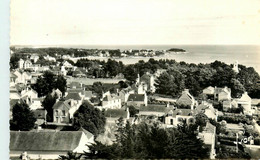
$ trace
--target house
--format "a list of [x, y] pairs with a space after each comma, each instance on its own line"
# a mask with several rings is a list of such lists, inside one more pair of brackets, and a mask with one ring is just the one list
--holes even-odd
[[236, 100], [236, 101], [238, 105], [239, 106], [243, 107], [244, 113], [248, 115], [252, 115], [251, 101], [252, 101], [250, 96], [249, 96], [247, 92], [246, 92], [242, 94], [241, 98], [237, 99]]
[[138, 73], [138, 79], [137, 77], [136, 84], [138, 86], [140, 85], [147, 90], [144, 91], [149, 91], [153, 93], [155, 92], [155, 84], [154, 86], [155, 82], [154, 79], [154, 75], [147, 72], [145, 74], [140, 77]]
[[27, 157], [31, 159], [58, 159], [60, 155], [67, 155], [67, 152], [72, 152], [82, 154], [85, 152], [89, 152], [88, 145], [94, 142], [92, 136], [84, 134], [84, 131], [60, 131], [56, 132], [44, 131], [32, 132], [34, 131], [10, 131], [10, 157], [18, 157], [22, 155], [22, 154], [26, 154]]
[[43, 108], [42, 103], [44, 99], [42, 98], [33, 98], [32, 97], [31, 102], [29, 106], [30, 109], [33, 110], [42, 109]]
[[208, 87], [204, 89], [203, 90], [203, 94], [208, 96], [208, 98], [214, 97], [215, 88], [211, 86]]
[[28, 69], [32, 67], [32, 62], [29, 60], [25, 60], [23, 66], [24, 69]]
[[81, 93], [83, 92], [66, 92], [65, 95], [65, 100], [69, 100], [70, 101], [72, 106], [75, 105], [78, 107], [81, 105], [84, 99], [84, 94]]
[[62, 65], [63, 66], [66, 68], [72, 68], [74, 66], [72, 64], [67, 61], [64, 61]]
[[215, 150], [215, 146], [216, 132], [216, 127], [211, 124], [212, 123], [207, 122], [205, 127], [202, 132], [199, 132], [198, 136], [204, 143], [204, 144], [210, 148], [210, 159], [215, 159], [216, 154]]
[[118, 96], [114, 95], [109, 95], [111, 94], [107, 95], [103, 98], [102, 103], [102, 108], [107, 109], [120, 109], [121, 107], [121, 100]]
[[58, 98], [59, 100], [62, 96], [62, 93], [57, 87], [56, 91], [54, 88], [51, 93], [52, 96], [56, 95]]
[[18, 67], [19, 69], [23, 69], [24, 67], [24, 61], [25, 60], [21, 59], [18, 61]]
[[130, 105], [138, 107], [143, 106], [147, 106], [148, 100], [146, 99], [148, 99], [146, 94], [130, 94], [127, 101], [127, 105], [130, 106]]
[[122, 108], [118, 109], [108, 109], [104, 111], [104, 115], [106, 118], [106, 124], [111, 125], [115, 125], [117, 120], [121, 117], [123, 118], [126, 123], [126, 120], [130, 118], [130, 115], [129, 110]]
[[215, 87], [214, 94], [214, 99], [217, 99], [218, 101], [229, 100], [231, 99], [231, 89], [226, 87], [222, 88], [219, 88]]
[[234, 100], [224, 100], [223, 103], [223, 109], [224, 111], [228, 111], [230, 109], [234, 108], [238, 108], [238, 105], [236, 101]]
[[35, 63], [38, 61], [39, 57], [37, 54], [33, 54], [30, 56], [30, 60], [31, 60]]
[[76, 82], [71, 82], [68, 86], [68, 88], [73, 89], [84, 89], [84, 85], [82, 83]]
[[15, 75], [12, 71], [10, 74], [10, 80], [9, 84], [10, 82], [10, 87], [15, 86], [17, 77], [17, 75]]
[[127, 90], [122, 90], [117, 93], [119, 98], [121, 99], [121, 103], [126, 103], [130, 94], [129, 93]]
[[190, 106], [192, 110], [194, 109], [197, 104], [197, 103], [192, 95], [190, 94], [188, 89], [185, 89], [182, 93], [182, 95], [177, 99], [176, 103], [180, 105]]
[[195, 122], [194, 114], [195, 116], [195, 114], [193, 110], [189, 109], [173, 109], [171, 110], [166, 114], [164, 118], [164, 122], [167, 126], [168, 127], [177, 127], [178, 125], [184, 123], [182, 122], [186, 122], [189, 126], [189, 124], [194, 124]]
[[21, 83], [26, 84], [31, 80], [32, 76], [30, 73], [26, 72], [24, 72], [16, 70], [13, 74], [17, 76], [15, 83], [16, 84]]
[[52, 61], [56, 62], [56, 58], [52, 57], [48, 55], [43, 57], [45, 58], [44, 59], [48, 61]]
[[61, 72], [63, 76], [66, 76], [68, 71], [66, 70], [65, 66], [61, 66]]
[[209, 118], [217, 121], [218, 111], [218, 110], [213, 107], [213, 105], [204, 101], [201, 103], [201, 104], [196, 107], [197, 114], [198, 113], [202, 113], [204, 114]]
[[26, 103], [28, 104], [32, 103], [32, 99], [38, 98], [38, 93], [34, 90], [28, 87], [26, 89], [21, 91], [21, 98], [26, 98]]
[[70, 123], [72, 118], [73, 118], [73, 114], [75, 113], [78, 108], [76, 105], [70, 104], [72, 103], [68, 100], [60, 100], [54, 104], [53, 109], [53, 122], [56, 123], [66, 123], [66, 124]]
[[11, 100], [16, 99], [20, 99], [21, 98], [21, 94], [15, 89], [17, 88], [12, 88], [14, 89], [10, 88], [9, 95], [9, 97]]

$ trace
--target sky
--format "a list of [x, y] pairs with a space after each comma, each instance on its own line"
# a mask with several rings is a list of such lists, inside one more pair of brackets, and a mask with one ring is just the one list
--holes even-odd
[[260, 0], [11, 0], [11, 12], [10, 41], [11, 45], [114, 45], [159, 44], [238, 44], [260, 44]]

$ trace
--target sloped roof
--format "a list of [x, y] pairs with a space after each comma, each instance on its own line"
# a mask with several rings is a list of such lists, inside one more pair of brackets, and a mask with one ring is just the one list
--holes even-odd
[[68, 89], [67, 92], [70, 93], [79, 93], [77, 94], [81, 93], [83, 95], [84, 94], [84, 90], [80, 88], [76, 88], [78, 89]]
[[77, 88], [82, 88], [80, 83], [78, 82], [72, 82], [69, 84], [70, 88], [76, 87]]
[[118, 118], [122, 117], [125, 118], [127, 117], [127, 111], [126, 113], [125, 109], [107, 109], [105, 112], [105, 117]]
[[189, 116], [194, 115], [193, 111], [190, 109], [175, 109], [177, 110], [172, 110], [170, 111], [173, 117], [176, 117], [176, 115]]
[[11, 151], [72, 151], [79, 145], [81, 137], [83, 133], [82, 131], [69, 131], [49, 132], [41, 132], [21, 131], [11, 131], [10, 134], [10, 145], [9, 147]]
[[144, 101], [144, 97], [145, 98], [144, 94], [130, 94], [128, 98], [128, 101]]
[[80, 93], [73, 92], [69, 92], [67, 96], [66, 95], [65, 100], [73, 99], [74, 100], [81, 100], [82, 99], [79, 94]]
[[55, 103], [53, 107], [53, 109], [58, 109], [63, 105], [69, 109], [70, 108], [70, 104], [69, 106], [68, 101], [59, 101]]
[[89, 139], [94, 136], [94, 135], [85, 129], [81, 127], [78, 131], [83, 131], [87, 137]]
[[215, 91], [213, 91], [217, 94], [219, 94], [221, 92], [231, 92], [231, 89], [229, 88], [224, 88], [226, 87], [222, 88], [215, 88]]

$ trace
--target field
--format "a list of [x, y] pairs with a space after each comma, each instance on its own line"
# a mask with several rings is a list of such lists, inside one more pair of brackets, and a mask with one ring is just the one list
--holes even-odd
[[67, 83], [76, 82], [77, 82], [87, 85], [91, 85], [95, 82], [107, 83], [112, 84], [116, 84], [120, 81], [125, 81], [125, 79], [120, 79], [104, 78], [94, 78], [96, 79], [88, 78], [80, 78], [70, 77], [66, 77], [67, 81]]

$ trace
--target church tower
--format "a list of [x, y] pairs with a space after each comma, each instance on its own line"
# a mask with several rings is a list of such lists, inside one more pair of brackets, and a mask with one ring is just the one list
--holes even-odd
[[236, 62], [233, 64], [233, 70], [237, 73], [239, 73], [238, 65], [238, 61], [234, 61]]

